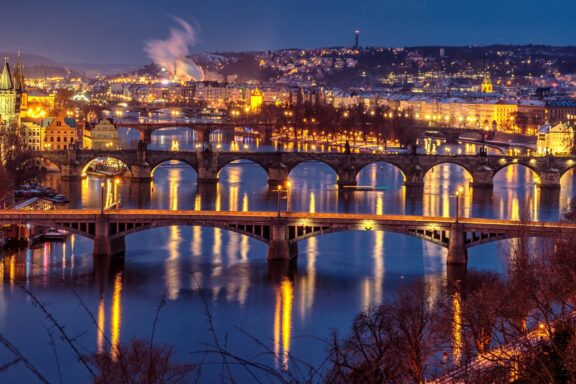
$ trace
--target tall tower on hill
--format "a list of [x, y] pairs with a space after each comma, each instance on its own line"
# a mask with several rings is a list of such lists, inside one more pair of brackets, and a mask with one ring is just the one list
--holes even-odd
[[353, 48], [356, 50], [360, 49], [359, 48], [359, 38], [360, 32], [359, 30], [355, 30], [354, 34], [355, 36], [355, 42]]

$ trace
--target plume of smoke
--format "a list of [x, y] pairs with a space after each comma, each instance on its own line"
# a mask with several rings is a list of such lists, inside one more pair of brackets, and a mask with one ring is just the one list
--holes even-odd
[[203, 80], [204, 76], [203, 70], [192, 59], [187, 57], [189, 53], [189, 47], [197, 44], [197, 34], [193, 27], [185, 21], [177, 17], [173, 17], [178, 24], [180, 28], [170, 28], [170, 35], [166, 40], [152, 39], [145, 43], [144, 50], [150, 59], [155, 63], [163, 67], [177, 79], [186, 81], [193, 80]]

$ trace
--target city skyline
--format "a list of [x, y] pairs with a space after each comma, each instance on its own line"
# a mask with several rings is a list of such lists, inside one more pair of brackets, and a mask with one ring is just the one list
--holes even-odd
[[481, 3], [463, 5], [453, 0], [446, 1], [440, 5], [423, 0], [414, 0], [406, 2], [370, 0], [357, 3], [306, 3], [300, 0], [284, 4], [271, 4], [262, 1], [240, 4], [229, 0], [221, 1], [218, 8], [211, 4], [184, 4], [171, 0], [159, 5], [150, 0], [114, 3], [110, 0], [89, 4], [67, 0], [60, 0], [56, 4], [32, 1], [25, 4], [11, 3], [4, 6], [4, 12], [15, 16], [6, 19], [0, 27], [0, 35], [12, 37], [3, 39], [2, 52], [22, 52], [41, 55], [62, 63], [131, 64], [140, 65], [151, 61], [143, 49], [148, 41], [168, 38], [170, 28], [175, 27], [174, 16], [192, 24], [198, 37], [189, 52], [242, 51], [260, 51], [290, 48], [306, 48], [354, 45], [354, 30], [360, 30], [360, 46], [390, 46], [395, 47], [429, 45], [459, 46], [464, 45], [518, 44], [572, 45], [576, 39], [576, 32], [565, 29], [576, 8], [576, 4], [564, 0], [546, 3], [487, 0]]

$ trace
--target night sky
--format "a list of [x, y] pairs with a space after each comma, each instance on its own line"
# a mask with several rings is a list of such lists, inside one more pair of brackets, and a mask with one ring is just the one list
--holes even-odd
[[200, 38], [192, 52], [227, 50], [263, 50], [296, 47], [344, 46], [353, 44], [353, 31], [358, 28], [361, 32], [360, 45], [396, 46], [431, 45], [480, 45], [500, 43], [541, 43], [555, 45], [576, 45], [576, 2], [572, 0], [485, 0], [286, 0], [282, 2], [275, 0], [28, 0], [24, 1], [2, 1], [2, 21], [0, 25], [0, 51], [15, 51], [20, 47], [23, 52], [40, 54], [64, 63], [90, 62], [94, 63], [137, 64], [149, 62], [143, 50], [144, 43], [153, 38], [166, 38], [175, 21], [169, 16], [176, 16], [194, 25]]

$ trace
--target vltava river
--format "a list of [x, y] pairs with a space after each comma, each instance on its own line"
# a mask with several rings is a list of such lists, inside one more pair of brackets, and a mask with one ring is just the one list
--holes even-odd
[[[278, 281], [270, 277], [266, 262], [267, 246], [255, 240], [219, 229], [195, 227], [167, 227], [134, 234], [126, 238], [127, 249], [124, 264], [105, 276], [93, 273], [92, 245], [90, 240], [73, 235], [64, 243], [46, 243], [37, 248], [5, 254], [0, 267], [0, 332], [51, 381], [68, 383], [89, 382], [90, 376], [39, 309], [20, 287], [28, 288], [63, 326], [84, 355], [98, 351], [113, 354], [117, 345], [135, 338], [149, 339], [156, 310], [165, 291], [167, 303], [161, 308], [155, 341], [175, 346], [177, 362], [203, 363], [200, 382], [220, 382], [220, 357], [202, 353], [216, 344], [209, 330], [208, 314], [220, 343], [232, 353], [247, 359], [255, 359], [278, 369], [291, 369], [297, 363], [291, 356], [317, 366], [324, 362], [326, 343], [332, 328], [345, 335], [358, 312], [389, 297], [404, 284], [424, 280], [436, 295], [444, 294], [446, 249], [405, 235], [370, 231], [331, 234], [299, 242], [298, 268], [292, 278]], [[336, 186], [336, 175], [327, 165], [305, 162], [290, 173], [293, 186], [287, 198], [282, 200], [282, 209], [307, 212], [364, 212], [368, 213], [455, 216], [455, 190], [462, 185], [465, 191], [461, 203], [461, 216], [518, 219], [525, 215], [535, 220], [558, 220], [573, 193], [573, 173], [564, 175], [560, 192], [539, 191], [529, 170], [514, 165], [496, 175], [494, 190], [475, 190], [469, 187], [464, 170], [452, 165], [438, 166], [427, 174], [424, 189], [419, 192], [403, 187], [401, 175], [392, 165], [376, 163], [366, 168], [359, 175], [359, 185], [378, 187], [373, 190], [339, 192]], [[199, 209], [230, 211], [277, 210], [277, 195], [268, 188], [266, 174], [258, 165], [244, 162], [227, 166], [220, 174], [220, 183], [212, 188], [198, 188], [194, 170], [182, 164], [164, 164], [155, 171], [153, 182], [140, 185], [126, 181], [117, 186], [108, 182], [108, 202], [119, 198], [124, 208]], [[100, 179], [90, 177], [80, 182], [62, 183], [58, 174], [47, 174], [45, 183], [70, 196], [70, 207], [100, 207]], [[503, 271], [506, 246], [503, 242], [480, 246], [469, 250], [469, 268]], [[170, 148], [173, 140], [178, 140], [182, 149], [194, 149], [194, 136], [188, 130], [168, 130], [155, 133], [150, 148]], [[8, 383], [32, 383], [37, 379], [19, 362], [0, 373], [0, 381]], [[275, 150], [252, 141], [223, 147], [241, 150]], [[12, 361], [13, 355], [0, 347], [0, 362]], [[234, 370], [239, 381], [252, 381], [243, 370]], [[129, 132], [125, 141], [135, 140], [134, 132]]]

